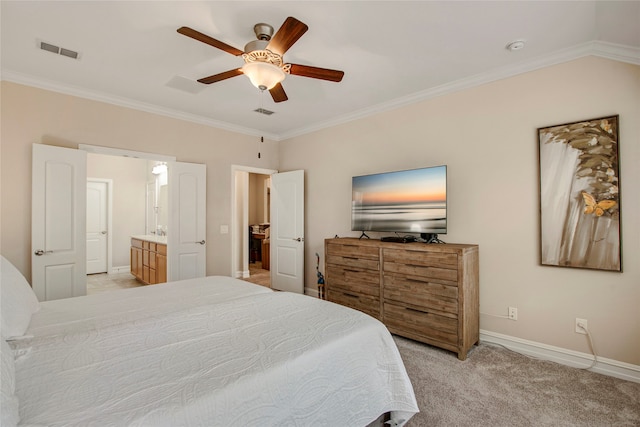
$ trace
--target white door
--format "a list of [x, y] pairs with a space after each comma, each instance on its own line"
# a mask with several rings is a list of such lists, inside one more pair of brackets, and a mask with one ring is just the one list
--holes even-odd
[[271, 229], [270, 233], [271, 245], [271, 288], [279, 290], [304, 294], [304, 170], [271, 174]]
[[77, 150], [38, 144], [33, 144], [32, 165], [32, 286], [38, 300], [42, 301], [86, 295], [86, 260], [85, 255], [86, 233], [86, 152]]
[[87, 197], [86, 240], [87, 238], [86, 246], [87, 274], [103, 273], [108, 271], [107, 256], [108, 212], [108, 183], [105, 181], [99, 181], [88, 179], [87, 184]]
[[167, 234], [168, 268], [168, 280], [172, 281], [206, 276], [206, 165], [176, 162], [168, 162], [168, 194], [170, 214]]

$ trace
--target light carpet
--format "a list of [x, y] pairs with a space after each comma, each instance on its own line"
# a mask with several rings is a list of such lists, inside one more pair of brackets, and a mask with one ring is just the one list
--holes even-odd
[[459, 361], [454, 353], [446, 351], [410, 340], [394, 336], [414, 388], [420, 411], [406, 425], [410, 427], [425, 426], [439, 427], [490, 426], [494, 427], [509, 426], [584, 426], [593, 427], [616, 426], [640, 426], [640, 384], [554, 363], [530, 358], [490, 344], [482, 344], [472, 349], [466, 361]]

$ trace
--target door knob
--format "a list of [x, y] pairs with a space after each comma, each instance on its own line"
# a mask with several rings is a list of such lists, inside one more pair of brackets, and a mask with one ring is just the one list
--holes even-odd
[[205, 245], [205, 240], [202, 240], [198, 242], [194, 242], [202, 245]]
[[292, 240], [299, 242], [305, 241], [304, 240], [304, 238], [301, 238], [299, 237]]
[[101, 231], [102, 236], [103, 235], [107, 234], [107, 231]]
[[48, 253], [52, 253], [54, 251], [46, 251], [38, 249], [33, 253], [37, 256], [41, 256]]

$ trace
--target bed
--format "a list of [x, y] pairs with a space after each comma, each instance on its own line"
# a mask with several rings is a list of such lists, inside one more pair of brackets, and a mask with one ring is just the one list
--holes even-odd
[[[386, 328], [375, 319], [357, 311], [308, 296], [270, 290], [241, 280], [217, 276], [81, 297], [38, 303], [24, 278], [6, 277], [12, 266], [2, 259], [2, 425], [91, 426], [365, 426], [387, 413], [393, 425], [403, 425], [418, 409], [413, 390], [395, 343]], [[22, 281], [22, 287], [7, 286]]]

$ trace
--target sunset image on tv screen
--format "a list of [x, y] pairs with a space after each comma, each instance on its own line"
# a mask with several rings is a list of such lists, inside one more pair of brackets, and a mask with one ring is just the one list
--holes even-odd
[[387, 231], [421, 233], [446, 233], [446, 193], [447, 189], [446, 180], [446, 166], [433, 167], [353, 177], [352, 182], [352, 230], [365, 231]]

